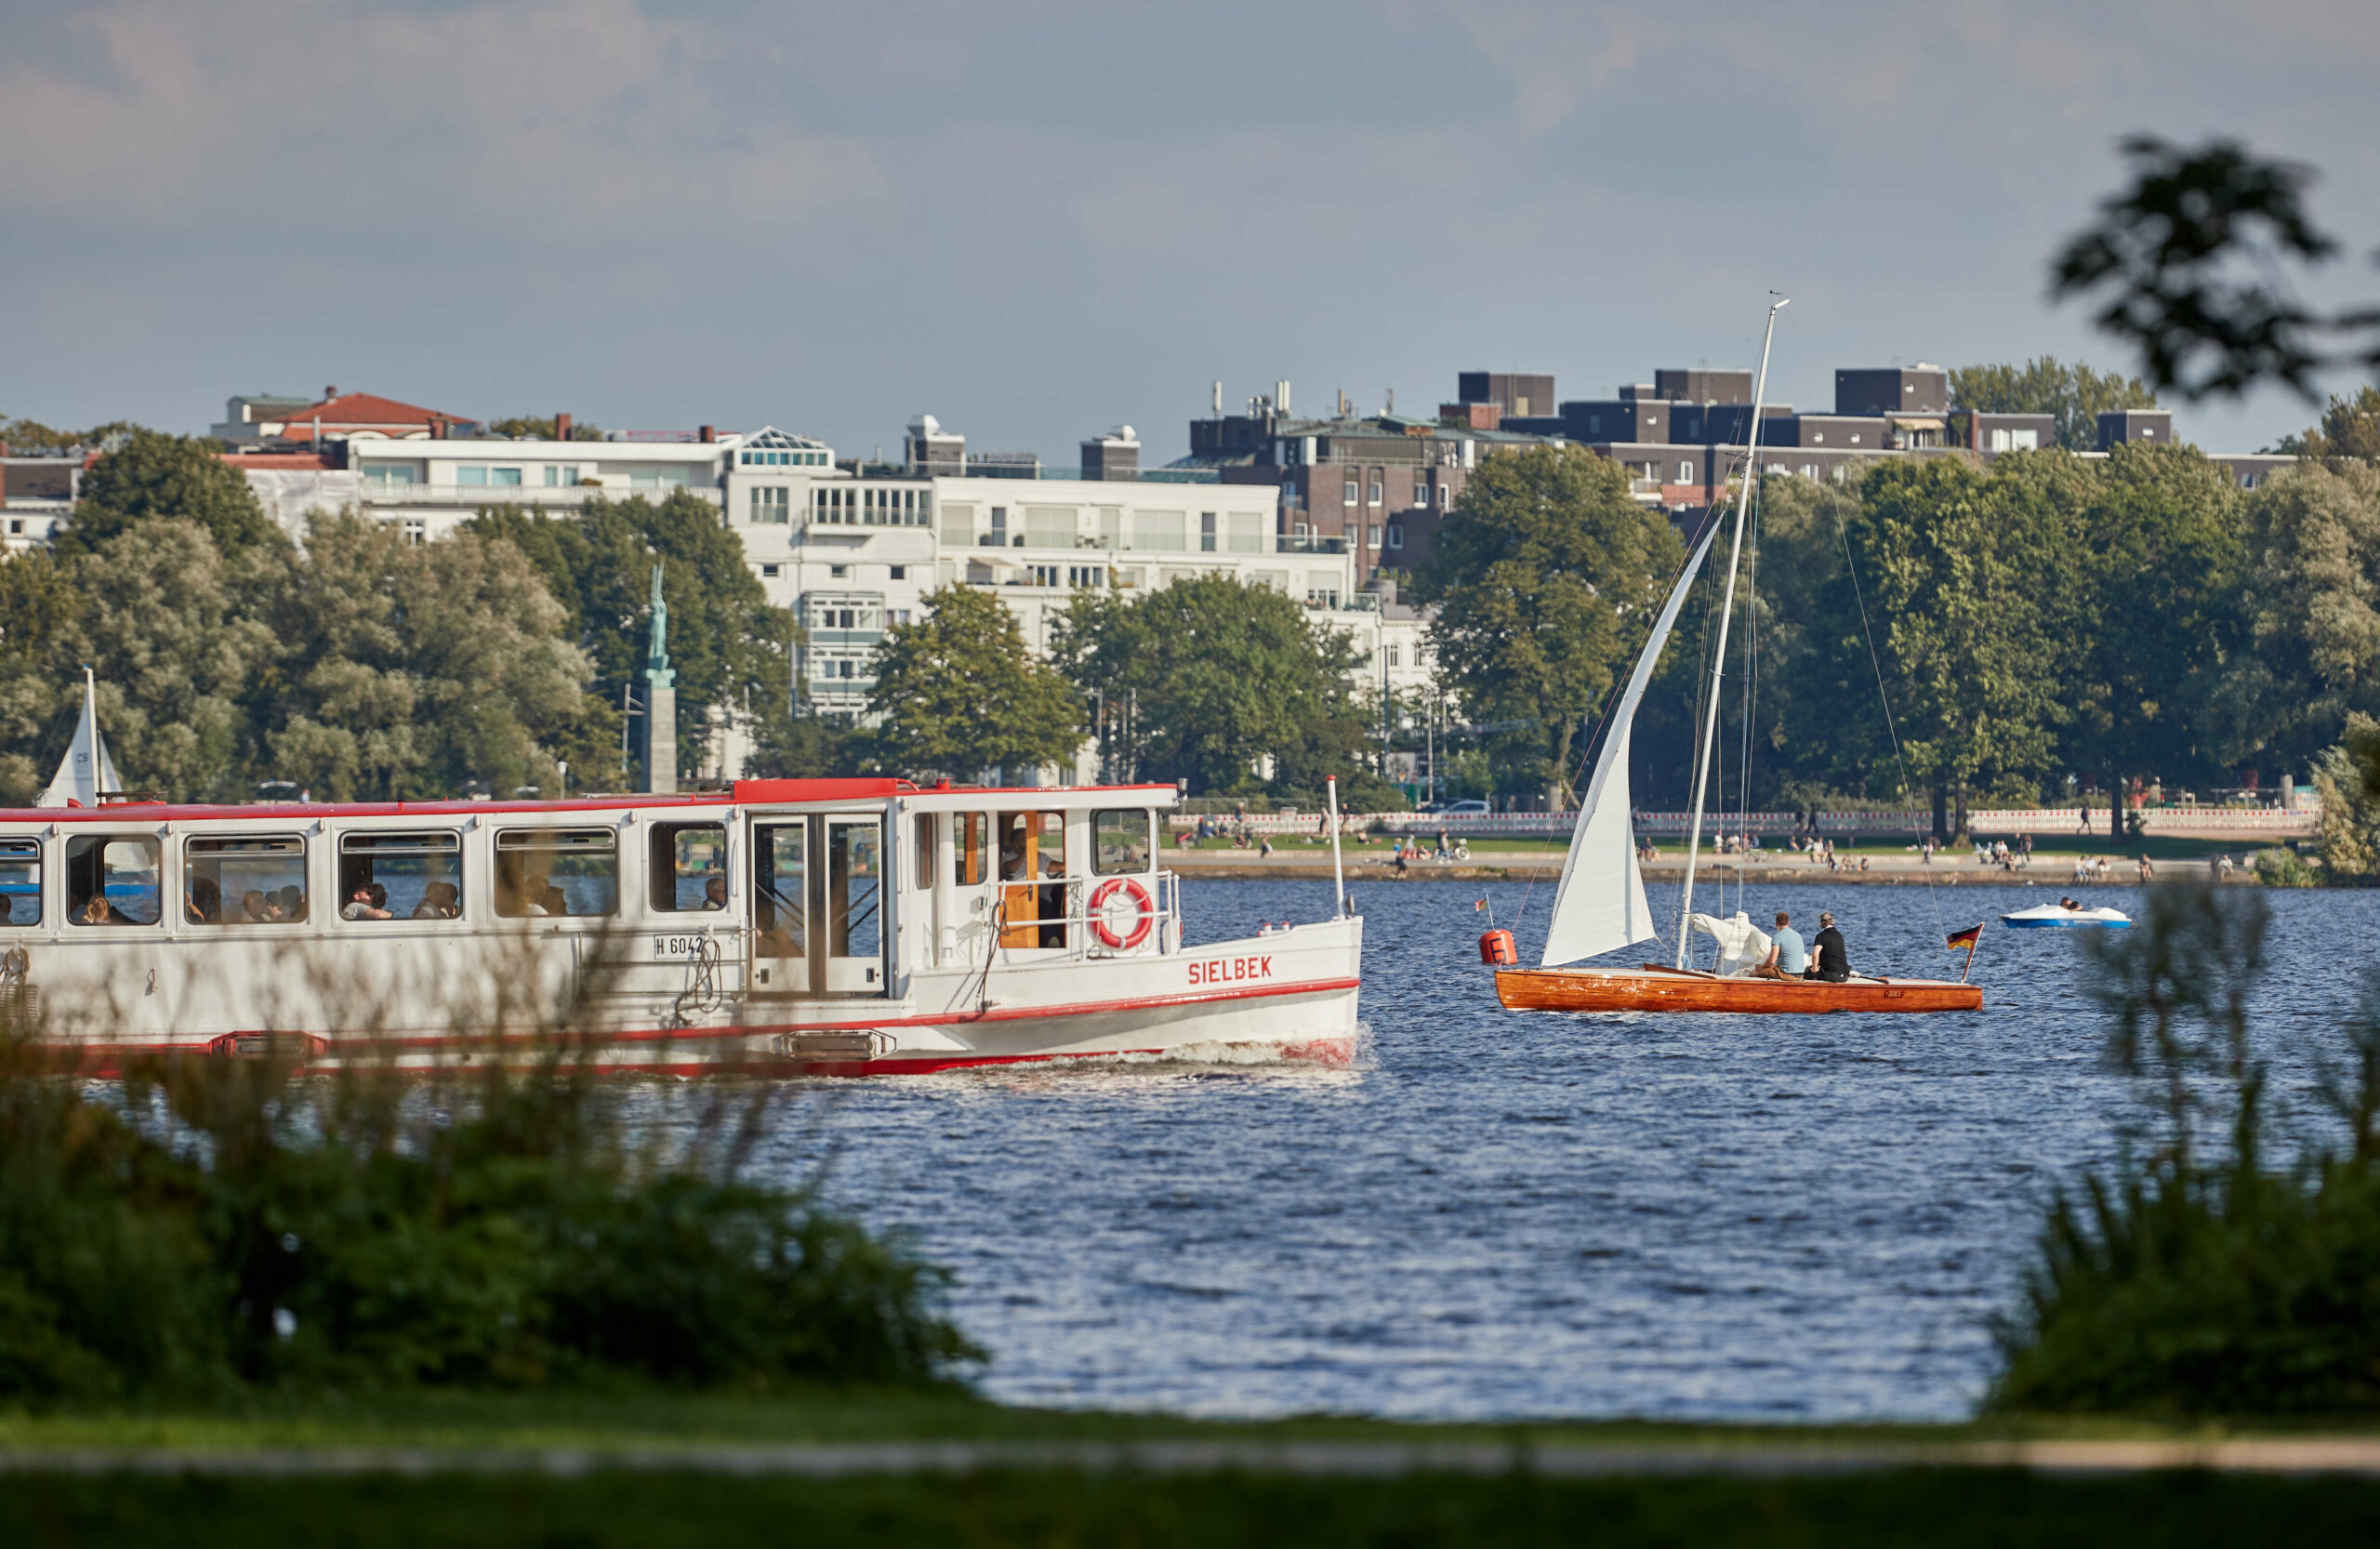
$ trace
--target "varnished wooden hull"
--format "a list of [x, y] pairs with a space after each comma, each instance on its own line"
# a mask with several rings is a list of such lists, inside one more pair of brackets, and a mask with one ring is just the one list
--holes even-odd
[[1982, 986], [1956, 982], [1916, 979], [1856, 978], [1840, 984], [1795, 979], [1721, 978], [1706, 973], [1647, 965], [1640, 969], [1502, 969], [1495, 974], [1498, 998], [1506, 1009], [1593, 1013], [1630, 1011], [1728, 1013], [1760, 1014], [1849, 1012], [1911, 1013], [1980, 1010]]

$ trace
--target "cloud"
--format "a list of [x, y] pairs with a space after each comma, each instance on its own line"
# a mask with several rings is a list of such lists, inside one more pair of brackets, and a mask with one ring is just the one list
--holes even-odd
[[735, 50], [734, 32], [688, 19], [654, 17], [631, 0], [524, 0], [408, 11], [340, 0], [224, 0], [217, 5], [126, 0], [73, 13], [56, 29], [74, 47], [73, 67], [27, 52], [0, 66], [0, 140], [39, 151], [0, 163], [0, 203], [14, 209], [86, 215], [136, 225], [187, 221], [243, 206], [328, 210], [372, 227], [575, 220], [584, 232], [697, 218], [727, 223], [782, 221], [832, 201], [881, 192], [866, 146], [853, 136], [813, 134], [773, 101], [758, 112], [707, 85]]

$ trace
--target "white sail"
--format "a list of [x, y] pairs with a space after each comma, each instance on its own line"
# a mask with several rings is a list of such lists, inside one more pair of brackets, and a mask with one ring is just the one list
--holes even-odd
[[1685, 567], [1657, 620], [1617, 706], [1581, 806], [1553, 908], [1540, 963], [1550, 968], [1655, 937], [1633, 841], [1628, 761], [1633, 718], [1685, 601], [1721, 524], [1714, 520]]
[[87, 807], [99, 805], [101, 792], [117, 792], [125, 788], [110, 757], [97, 722], [95, 682], [90, 669], [86, 666], [85, 699], [75, 737], [51, 782], [37, 801], [38, 806], [60, 807], [74, 804]]

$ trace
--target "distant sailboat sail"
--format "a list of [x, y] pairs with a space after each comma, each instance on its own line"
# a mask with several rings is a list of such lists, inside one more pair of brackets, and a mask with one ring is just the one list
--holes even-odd
[[1722, 523], [1712, 521], [1673, 589], [1616, 708], [1580, 811], [1554, 905], [1540, 963], [1550, 968], [1655, 937], [1636, 854], [1628, 768], [1633, 719], [1681, 609]]
[[102, 792], [114, 793], [125, 788], [109, 755], [97, 721], [95, 682], [91, 669], [86, 666], [86, 695], [75, 737], [52, 781], [36, 803], [46, 808], [71, 805], [98, 806]]

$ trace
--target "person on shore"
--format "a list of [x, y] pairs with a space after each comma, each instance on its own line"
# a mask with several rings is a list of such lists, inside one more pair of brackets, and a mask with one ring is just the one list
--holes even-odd
[[1801, 935], [1791, 928], [1789, 912], [1779, 910], [1775, 917], [1776, 929], [1769, 955], [1752, 971], [1757, 976], [1772, 979], [1800, 978], [1807, 972], [1808, 953]]
[[2145, 885], [2154, 880], [2154, 867], [2149, 856], [2144, 854], [2139, 856], [2136, 866], [2139, 883]]
[[1843, 983], [1851, 976], [1848, 966], [1846, 943], [1831, 912], [1821, 912], [1819, 917], [1820, 930], [1811, 945], [1813, 960], [1805, 973], [1805, 978], [1830, 983]]

